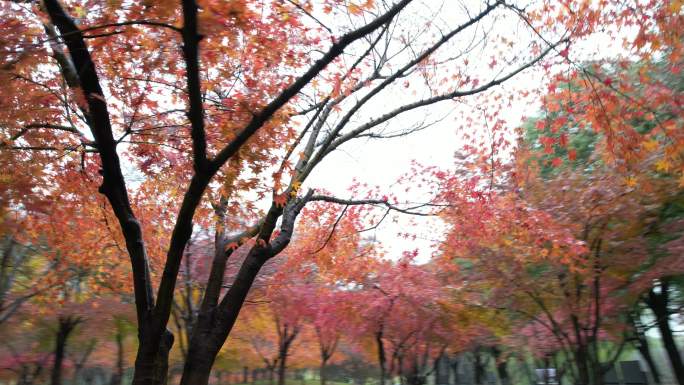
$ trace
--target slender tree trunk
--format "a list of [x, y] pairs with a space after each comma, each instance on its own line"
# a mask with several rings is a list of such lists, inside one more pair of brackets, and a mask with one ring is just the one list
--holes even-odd
[[327, 361], [325, 358], [321, 360], [320, 369], [320, 385], [326, 385], [326, 377], [325, 373]]
[[476, 385], [483, 385], [484, 383], [485, 372], [484, 365], [480, 351], [479, 347], [474, 350], [475, 382]]
[[637, 348], [644, 360], [647, 364], [653, 378], [655, 385], [661, 385], [661, 380], [659, 371], [656, 365], [650, 352], [648, 344], [646, 340], [644, 340], [643, 343], [641, 341], [637, 347]]
[[590, 377], [589, 370], [587, 366], [585, 353], [582, 348], [580, 348], [576, 359], [577, 367], [580, 381], [578, 385], [590, 385]]
[[21, 365], [21, 369], [18, 376], [17, 385], [33, 385], [35, 381], [40, 375], [43, 369], [43, 366], [39, 364], [33, 369], [28, 365]]
[[62, 385], [62, 370], [68, 338], [74, 329], [81, 321], [81, 318], [69, 316], [65, 317], [61, 315], [58, 319], [58, 327], [55, 344], [53, 365], [50, 383], [52, 385]]
[[272, 365], [268, 367], [268, 375], [269, 385], [274, 385], [275, 377], [275, 365]]
[[510, 381], [508, 372], [507, 367], [507, 361], [501, 359], [501, 350], [496, 346], [491, 348], [492, 354], [495, 360], [497, 372], [501, 385], [509, 385]]
[[287, 351], [285, 350], [286, 351], [281, 351], [279, 360], [278, 365], [278, 385], [285, 385], [286, 379], [286, 365]]
[[382, 329], [375, 334], [378, 351], [378, 358], [380, 370], [380, 380], [379, 385], [385, 385], [386, 377], [386, 357], [384, 348], [384, 344], [382, 340], [383, 334]]
[[123, 359], [124, 359], [123, 342], [123, 337], [122, 332], [118, 331], [115, 336], [117, 348], [117, 355], [116, 364], [110, 380], [110, 385], [121, 385], [123, 377], [124, 364]]
[[635, 345], [640, 354], [648, 366], [650, 372], [656, 385], [661, 384], [660, 374], [651, 354], [650, 351], [648, 342], [643, 326], [640, 321], [640, 310], [636, 310], [634, 313], [629, 315], [629, 319], [632, 326], [636, 341]]
[[656, 294], [652, 288], [649, 292], [646, 303], [655, 315], [657, 324], [664, 346], [669, 358], [673, 373], [678, 384], [684, 385], [684, 365], [678, 349], [675, 342], [669, 323], [668, 294], [668, 284], [665, 282], [661, 284], [661, 292]]

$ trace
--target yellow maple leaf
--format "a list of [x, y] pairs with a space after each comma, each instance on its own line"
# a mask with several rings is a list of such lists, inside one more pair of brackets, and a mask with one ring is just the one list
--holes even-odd
[[670, 11], [675, 14], [678, 14], [684, 4], [684, 0], [671, 0], [669, 6]]
[[297, 193], [301, 186], [301, 181], [294, 181], [292, 184], [292, 190], [290, 193], [291, 196], [294, 197], [298, 194]]
[[656, 162], [655, 165], [656, 170], [660, 172], [668, 172], [671, 166], [670, 162], [669, 161], [665, 159], [661, 159]]
[[353, 15], [359, 15], [363, 12], [362, 8], [358, 5], [350, 2], [348, 6], [347, 7], [349, 12]]
[[647, 151], [652, 152], [656, 150], [659, 147], [660, 143], [658, 140], [654, 139], [649, 139], [648, 141], [644, 142], [643, 141], [643, 146]]
[[625, 183], [628, 187], [633, 188], [637, 186], [638, 182], [637, 178], [633, 176], [628, 176], [630, 177], [625, 178]]
[[79, 18], [83, 18], [86, 17], [87, 13], [84, 7], [80, 6], [76, 6], [74, 9], [74, 15]]

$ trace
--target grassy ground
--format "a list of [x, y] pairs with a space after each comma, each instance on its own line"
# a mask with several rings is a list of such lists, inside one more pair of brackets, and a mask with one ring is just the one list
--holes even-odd
[[[286, 379], [286, 385], [320, 385], [320, 379], [310, 379], [302, 380]], [[269, 385], [271, 384], [269, 380], [258, 380], [254, 382], [244, 383], [233, 383], [230, 385]], [[329, 381], [326, 381], [326, 385], [349, 385], [349, 383]], [[273, 385], [277, 384], [277, 380], [274, 380]]]

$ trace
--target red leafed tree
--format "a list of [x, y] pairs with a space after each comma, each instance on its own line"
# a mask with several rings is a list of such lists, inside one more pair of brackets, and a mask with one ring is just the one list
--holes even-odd
[[352, 319], [354, 338], [372, 340], [380, 371], [380, 382], [385, 383], [393, 376], [399, 376], [412, 384], [424, 384], [427, 376], [432, 371], [434, 359], [438, 358], [452, 341], [442, 302], [446, 303], [445, 295], [432, 272], [410, 262], [411, 258], [407, 256], [398, 263], [386, 262], [378, 265], [362, 284], [361, 289], [351, 293], [355, 315]]
[[[577, 383], [601, 383], [603, 377], [628, 341], [627, 315], [645, 288], [649, 288], [654, 279], [681, 274], [678, 256], [650, 246], [653, 237], [661, 232], [662, 211], [680, 199], [676, 178], [654, 173], [662, 157], [643, 155], [639, 164], [605, 161], [621, 155], [609, 145], [609, 138], [598, 136], [595, 129], [588, 145], [585, 131], [572, 131], [572, 137], [558, 140], [569, 132], [567, 115], [555, 112], [547, 120], [553, 122], [551, 128], [542, 124], [529, 130], [545, 130], [534, 141], [518, 144], [512, 164], [494, 167], [492, 147], [473, 152], [472, 163], [461, 164], [454, 174], [437, 171], [433, 174], [441, 187], [444, 210], [440, 213], [450, 227], [442, 247], [445, 268], [453, 269], [475, 296], [475, 302], [486, 307], [510, 311], [512, 320], [522, 321], [522, 335], [544, 342], [531, 344], [540, 355], [560, 354], [566, 366], [560, 368]], [[616, 349], [606, 358], [598, 350], [601, 341], [611, 341]], [[577, 159], [567, 148], [568, 140], [578, 146], [585, 141], [581, 159]], [[668, 225], [667, 233], [676, 238], [681, 234], [681, 221], [674, 221]], [[574, 123], [582, 124], [581, 115], [573, 115]], [[671, 267], [669, 272], [662, 271], [662, 262]], [[586, 150], [595, 145], [595, 152]], [[558, 159], [550, 165], [549, 158]]]
[[328, 287], [320, 287], [307, 296], [307, 321], [313, 328], [315, 335], [315, 341], [319, 348], [320, 362], [319, 373], [321, 385], [326, 385], [327, 379], [327, 366], [337, 351], [345, 330], [348, 330], [351, 325], [348, 315], [350, 310], [350, 295], [344, 291], [332, 289]]
[[[538, 37], [527, 12], [498, 0], [474, 5], [441, 19], [436, 11], [409, 0], [358, 3], [326, 0], [319, 3], [267, 1], [196, 1], [141, 3], [48, 0], [41, 3], [5, 2], [1, 4], [3, 38], [0, 81], [4, 97], [0, 105], [3, 168], [10, 169], [2, 212], [27, 218], [34, 202], [71, 207], [69, 202], [44, 200], [77, 175], [90, 187], [72, 193], [89, 200], [99, 200], [95, 187], [106, 198], [105, 213], [82, 213], [109, 229], [110, 240], [128, 254], [140, 333], [133, 384], [165, 384], [169, 352], [174, 340], [168, 329], [182, 260], [193, 233], [209, 232], [211, 262], [200, 305], [193, 319], [181, 384], [206, 384], [215, 359], [232, 328], [248, 292], [263, 264], [284, 250], [292, 238], [297, 217], [307, 202], [318, 201], [346, 205], [372, 204], [410, 212], [381, 198], [343, 199], [303, 191], [302, 186], [328, 155], [356, 138], [383, 139], [406, 135], [433, 123], [424, 121], [390, 130], [385, 126], [410, 112], [441, 102], [486, 92], [540, 62], [569, 36], [547, 41]], [[508, 19], [513, 32], [529, 31], [519, 43], [505, 38], [508, 32], [488, 34], [488, 21]], [[229, 283], [224, 273], [232, 252], [242, 245], [249, 250]], [[392, 92], [403, 92], [413, 84], [428, 84], [426, 92], [386, 104]], [[570, 36], [585, 34], [584, 28], [570, 26], [576, 19], [569, 19]], [[349, 24], [341, 25], [341, 15], [349, 15]], [[380, 103], [384, 111], [374, 113]], [[489, 68], [486, 76], [479, 68]]]

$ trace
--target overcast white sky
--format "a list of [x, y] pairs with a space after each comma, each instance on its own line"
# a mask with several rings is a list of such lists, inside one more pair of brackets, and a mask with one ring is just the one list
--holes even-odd
[[[413, 161], [426, 166], [434, 165], [447, 169], [454, 164], [454, 153], [464, 144], [458, 127], [463, 124], [460, 112], [482, 114], [466, 104], [445, 101], [429, 108], [416, 110], [401, 116], [390, 123], [389, 131], [400, 130], [421, 119], [436, 120], [445, 116], [446, 118], [425, 130], [403, 137], [379, 140], [356, 140], [329, 156], [312, 175], [306, 185], [326, 189], [343, 198], [349, 198], [347, 188], [356, 180], [373, 186], [378, 185], [384, 190], [396, 194], [400, 201], [424, 202], [425, 198], [416, 191], [406, 194], [395, 182], [409, 171]], [[420, 249], [419, 261], [426, 261], [432, 252], [432, 240], [438, 238], [439, 221], [433, 218], [409, 217], [404, 214], [392, 213], [373, 234], [383, 246], [389, 258], [399, 258], [403, 251]], [[442, 6], [443, 22], [453, 27], [466, 21], [458, 1], [427, 0], [415, 9], [421, 9]], [[379, 114], [401, 104], [420, 99], [413, 93], [417, 89], [413, 85], [402, 94], [393, 94], [390, 99], [375, 103], [369, 109]], [[503, 88], [509, 92], [536, 87], [542, 82], [538, 72], [533, 69], [521, 73]], [[503, 117], [510, 123], [513, 130], [523, 117], [534, 114], [536, 107], [522, 103], [507, 111]], [[472, 69], [467, 71], [478, 73], [482, 79], [490, 79], [495, 75], [485, 63], [490, 59], [486, 57], [470, 57]], [[517, 28], [510, 22], [500, 23], [492, 30], [493, 34], [508, 33], [511, 38], [529, 41], [529, 35], [513, 36], [509, 34]], [[462, 1], [469, 7], [471, 12], [477, 12], [485, 2], [480, 0]], [[405, 239], [397, 236], [399, 232], [416, 234], [417, 240]], [[474, 101], [474, 98], [465, 98], [464, 102]], [[453, 52], [440, 52], [448, 57]], [[505, 73], [515, 68], [511, 66]], [[416, 93], [421, 94], [419, 87]]]
[[[393, 185], [399, 177], [406, 173], [414, 160], [423, 165], [436, 165], [447, 169], [454, 165], [454, 153], [463, 145], [462, 134], [458, 129], [461, 124], [462, 115], [454, 110], [468, 114], [481, 114], [467, 102], [475, 100], [465, 98], [466, 105], [447, 101], [429, 109], [419, 109], [392, 121], [389, 130], [402, 129], [401, 125], [424, 119], [427, 113], [428, 119], [435, 119], [452, 112], [447, 118], [429, 128], [406, 137], [373, 141], [359, 140], [351, 142], [324, 161], [307, 182], [308, 186], [327, 189], [341, 197], [348, 198], [347, 188], [354, 180], [380, 186], [404, 199], [415, 202], [425, 201], [416, 192], [409, 196], [402, 194], [403, 189]], [[376, 239], [382, 243], [389, 257], [398, 258], [404, 251], [420, 249], [419, 261], [426, 261], [433, 250], [431, 240], [436, 238], [441, 227], [438, 220], [413, 217], [393, 213], [396, 222], [388, 217], [374, 233]], [[576, 62], [625, 54], [620, 42], [614, 42], [604, 34], [595, 36], [570, 48], [570, 58]], [[424, 0], [418, 9], [442, 6], [441, 14], [445, 22], [461, 24], [464, 20], [460, 4], [466, 4], [473, 12], [483, 5], [483, 0], [446, 1], [438, 0]], [[495, 91], [514, 94], [517, 90], [529, 90], [545, 88], [547, 80], [539, 69], [534, 67], [519, 74]], [[511, 131], [517, 127], [523, 118], [535, 115], [539, 110], [540, 102], [532, 100], [516, 102], [513, 108], [505, 110], [502, 118], [506, 120]], [[498, 20], [489, 34], [502, 34], [515, 41], [529, 42], [529, 31], [521, 30], [517, 18]], [[381, 111], [389, 106], [415, 99], [413, 85], [404, 95], [394, 94], [393, 99], [373, 105], [372, 109]], [[486, 57], [472, 63], [483, 79], [489, 79], [494, 75], [484, 61], [490, 59]], [[417, 235], [417, 240], [409, 240], [396, 236], [400, 232], [408, 231]], [[410, 220], [418, 221], [418, 226], [411, 224]], [[624, 35], [635, 31], [620, 31]]]

